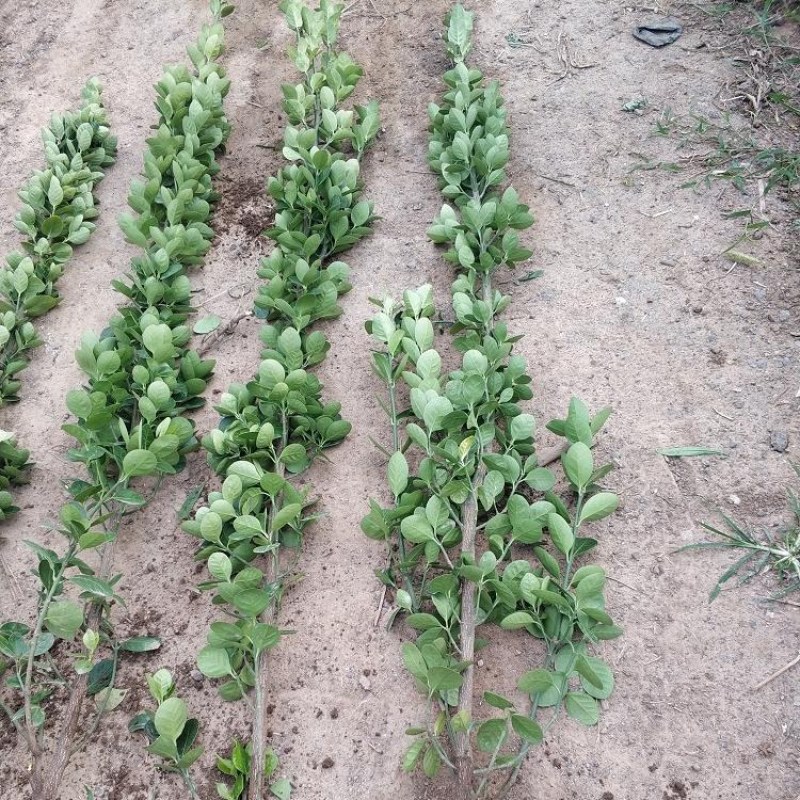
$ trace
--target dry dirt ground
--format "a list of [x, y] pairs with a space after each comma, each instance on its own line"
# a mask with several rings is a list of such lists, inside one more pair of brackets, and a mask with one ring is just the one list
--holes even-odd
[[[632, 170], [639, 154], [672, 161], [675, 145], [651, 134], [663, 108], [715, 114], [717, 92], [735, 77], [740, 43], [707, 17], [685, 8], [686, 32], [676, 44], [657, 51], [632, 39], [629, 29], [652, 11], [621, 0], [489, 0], [479, 3], [474, 61], [502, 82], [510, 111], [513, 182], [538, 219], [528, 238], [535, 252], [529, 268], [545, 270], [537, 280], [506, 285], [514, 299], [508, 316], [535, 378], [532, 410], [542, 422], [562, 413], [572, 394], [615, 409], [598, 449], [618, 466], [607, 483], [623, 497], [623, 509], [601, 528], [598, 558], [611, 575], [609, 606], [626, 635], [602, 648], [616, 671], [617, 687], [594, 730], [563, 721], [531, 756], [511, 797], [565, 800], [794, 800], [800, 793], [800, 673], [791, 671], [758, 692], [752, 687], [798, 653], [798, 609], [759, 602], [771, 586], [763, 582], [725, 593], [710, 606], [707, 595], [730, 555], [673, 553], [721, 509], [769, 529], [784, 519], [785, 489], [793, 483], [790, 462], [798, 445], [798, 274], [780, 224], [753, 245], [762, 266], [731, 268], [719, 254], [740, 235], [740, 222], [720, 216], [738, 202], [726, 189], [698, 194], [680, 187], [682, 176]], [[303, 576], [287, 596], [281, 623], [296, 631], [275, 653], [270, 725], [273, 744], [300, 800], [448, 798], [445, 782], [433, 786], [399, 771], [405, 727], [422, 717], [422, 703], [399, 659], [404, 631], [373, 626], [381, 591], [372, 573], [383, 563], [383, 547], [362, 537], [358, 523], [370, 496], [382, 496], [384, 464], [369, 439], [386, 436], [362, 321], [371, 313], [368, 298], [431, 281], [444, 304], [451, 275], [424, 232], [442, 202], [426, 164], [426, 104], [438, 97], [445, 61], [440, 33], [447, 0], [359, 0], [344, 19], [342, 43], [366, 70], [359, 97], [381, 99], [385, 132], [365, 163], [366, 190], [382, 218], [373, 236], [349, 254], [354, 286], [341, 319], [328, 328], [333, 348], [322, 374], [330, 397], [341, 399], [355, 432], [312, 476], [327, 513], [315, 528], [301, 561]], [[120, 158], [100, 187], [101, 225], [62, 279], [63, 304], [40, 325], [46, 341], [26, 374], [22, 403], [0, 412], [0, 427], [15, 429], [38, 463], [0, 551], [10, 575], [0, 572], [1, 617], [31, 615], [35, 596], [24, 538], [43, 540], [74, 467], [65, 460], [64, 393], [81, 381], [71, 354], [83, 330], [102, 328], [117, 302], [108, 284], [132, 255], [113, 219], [125, 207], [126, 187], [139, 170], [144, 139], [154, 118], [151, 90], [163, 63], [178, 61], [206, 15], [200, 0], [0, 0], [0, 200], [0, 248], [14, 248], [15, 190], [41, 161], [38, 133], [52, 111], [72, 106], [86, 77], [98, 74], [120, 146]], [[129, 610], [119, 618], [120, 630], [163, 636], [163, 650], [122, 669], [129, 696], [67, 773], [59, 799], [81, 800], [88, 785], [99, 800], [171, 800], [185, 796], [175, 776], [159, 775], [125, 725], [144, 700], [142, 673], [166, 665], [176, 673], [182, 693], [203, 722], [202, 797], [214, 798], [211, 752], [247, 732], [239, 708], [220, 703], [213, 687], [190, 677], [213, 612], [205, 597], [197, 597], [193, 541], [179, 530], [176, 515], [189, 489], [210, 478], [201, 453], [182, 476], [166, 483], [156, 501], [124, 529], [116, 558]], [[228, 24], [229, 115], [234, 131], [222, 166], [216, 244], [196, 282], [198, 305], [225, 318], [250, 307], [259, 257], [270, 246], [257, 235], [271, 219], [263, 180], [280, 165], [280, 81], [294, 79], [283, 53], [288, 39], [275, 3], [242, 0]], [[214, 393], [252, 373], [259, 355], [256, 323], [247, 321], [218, 347]], [[25, 798], [26, 758], [6, 727], [0, 727], [0, 798]], [[488, 650], [478, 683], [510, 684], [529, 662], [514, 640]], [[720, 447], [728, 458], [668, 460], [656, 454], [658, 447], [691, 444]], [[789, 432], [789, 452], [775, 453], [768, 443], [773, 430]], [[638, 96], [649, 100], [643, 114], [624, 113], [621, 105]], [[197, 416], [201, 431], [216, 421], [211, 408]], [[770, 196], [768, 211], [781, 218], [780, 202]]]

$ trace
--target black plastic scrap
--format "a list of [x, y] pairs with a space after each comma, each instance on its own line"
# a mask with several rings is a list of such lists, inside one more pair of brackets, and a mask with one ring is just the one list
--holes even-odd
[[670, 44], [676, 41], [682, 33], [682, 27], [677, 20], [671, 17], [650, 20], [646, 23], [635, 27], [633, 31], [633, 36], [637, 39], [653, 47], [659, 48]]

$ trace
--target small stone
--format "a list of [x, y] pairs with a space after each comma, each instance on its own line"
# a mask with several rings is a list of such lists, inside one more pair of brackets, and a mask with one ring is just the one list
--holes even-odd
[[371, 684], [370, 679], [363, 675], [359, 677], [359, 683], [362, 688], [366, 691], [371, 691]]
[[621, 296], [619, 296], [615, 298], [615, 304], [619, 306], [622, 306], [627, 304], [627, 299]]
[[739, 506], [741, 502], [740, 498], [736, 495], [735, 494], [731, 494], [728, 498], [729, 502], [735, 506]]
[[198, 684], [202, 683], [204, 679], [203, 674], [197, 669], [193, 669], [190, 673], [190, 677], [192, 681]]
[[697, 305], [692, 308], [693, 313], [697, 315], [702, 314], [704, 309], [705, 308], [701, 305]]
[[335, 762], [330, 756], [324, 758], [321, 764], [322, 769], [329, 769], [333, 767]]
[[771, 449], [777, 452], [782, 453], [788, 449], [789, 441], [788, 433], [786, 431], [778, 430], [770, 432], [770, 445]]

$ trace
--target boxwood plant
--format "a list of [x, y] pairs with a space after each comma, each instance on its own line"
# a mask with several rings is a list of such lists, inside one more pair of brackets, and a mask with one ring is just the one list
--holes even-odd
[[[201, 541], [197, 556], [207, 562], [209, 577], [202, 585], [229, 617], [213, 623], [197, 664], [208, 678], [220, 680], [220, 695], [231, 702], [254, 693], [252, 742], [243, 749], [251, 755], [246, 791], [251, 800], [267, 796], [266, 776], [275, 770], [266, 747], [266, 702], [270, 676], [266, 655], [282, 637], [275, 619], [307, 528], [315, 518], [308, 490], [298, 483], [322, 451], [341, 442], [352, 426], [340, 416], [340, 404], [323, 399], [323, 387], [311, 369], [324, 361], [330, 344], [315, 324], [341, 315], [338, 298], [350, 289], [347, 267], [337, 256], [369, 233], [374, 217], [371, 203], [361, 199], [360, 161], [379, 128], [377, 104], [342, 108], [356, 87], [363, 70], [335, 48], [343, 6], [323, 0], [315, 11], [298, 0], [285, 0], [280, 6], [296, 39], [291, 58], [303, 77], [299, 84], [283, 86], [284, 108], [288, 121], [283, 154], [288, 162], [267, 184], [278, 213], [268, 235], [276, 245], [258, 273], [265, 281], [255, 302], [257, 314], [266, 319], [260, 335], [265, 347], [257, 372], [247, 384], [232, 384], [216, 406], [222, 417], [218, 426], [203, 439], [211, 465], [223, 481], [184, 528]], [[270, 792], [288, 796], [288, 783], [270, 783]]]
[[[0, 672], [4, 680], [1, 705], [31, 753], [31, 796], [37, 800], [56, 796], [66, 763], [90, 739], [103, 714], [122, 701], [125, 691], [115, 686], [119, 654], [157, 649], [159, 640], [149, 637], [120, 640], [114, 634], [111, 617], [121, 576], [113, 572], [114, 545], [125, 517], [146, 505], [149, 498], [138, 481], [145, 477], [159, 480], [183, 468], [186, 453], [198, 446], [193, 424], [183, 414], [203, 404], [202, 394], [214, 365], [189, 350], [190, 332], [185, 323], [191, 312], [188, 269], [201, 265], [214, 233], [207, 223], [216, 196], [210, 179], [218, 170], [216, 157], [230, 133], [222, 105], [230, 84], [217, 60], [223, 48], [223, 30], [219, 20], [225, 8], [216, 0], [211, 5], [215, 20], [187, 50], [193, 67], [168, 67], [156, 87], [159, 122], [147, 144], [142, 178], [132, 183], [129, 202], [136, 215], [119, 220], [128, 239], [139, 248], [127, 277], [113, 283], [125, 300], [101, 334], [85, 334], [75, 357], [86, 378], [86, 385], [67, 394], [67, 408], [76, 419], [63, 427], [76, 440], [67, 457], [85, 467], [85, 476], [73, 481], [54, 530], [66, 540], [61, 552], [29, 541], [37, 560], [38, 602], [34, 625], [11, 621], [0, 624]], [[67, 704], [62, 715], [48, 698], [64, 697], [60, 687], [67, 689]], [[85, 715], [82, 710], [87, 696], [95, 701]]]
[[[9, 254], [0, 273], [0, 407], [16, 402], [21, 385], [19, 375], [29, 363], [30, 351], [42, 344], [32, 320], [43, 315], [60, 302], [56, 284], [73, 252], [73, 247], [87, 241], [95, 227], [93, 220], [98, 214], [94, 192], [107, 167], [115, 162], [117, 142], [110, 130], [101, 98], [101, 85], [94, 79], [86, 84], [82, 92], [83, 102], [77, 111], [52, 116], [49, 125], [42, 130], [46, 169], [33, 173], [19, 193], [22, 205], [14, 224], [24, 236], [20, 249]], [[17, 511], [10, 489], [27, 481], [29, 469], [28, 451], [18, 446], [13, 434], [0, 430], [0, 521]]]
[[[614, 688], [610, 667], [591, 654], [592, 643], [620, 635], [606, 612], [603, 591], [606, 576], [600, 566], [579, 564], [598, 542], [586, 534], [587, 525], [614, 512], [618, 498], [597, 485], [610, 467], [595, 467], [591, 447], [609, 411], [590, 416], [582, 402], [573, 399], [566, 417], [547, 426], [569, 444], [561, 460], [566, 491], [557, 494], [555, 473], [539, 464], [534, 444], [535, 419], [520, 408], [532, 396], [525, 361], [513, 352], [518, 339], [498, 317], [512, 300], [493, 285], [496, 272], [527, 259], [531, 253], [519, 244], [517, 231], [531, 226], [532, 218], [511, 187], [502, 190], [509, 153], [506, 114], [497, 82], [486, 83], [480, 71], [464, 63], [471, 46], [472, 15], [457, 5], [448, 17], [447, 48], [454, 65], [445, 75], [447, 90], [440, 105], [430, 106], [431, 134], [428, 159], [447, 201], [428, 234], [432, 241], [447, 248], [445, 258], [457, 270], [452, 292], [454, 345], [461, 355], [459, 367], [445, 375], [435, 344], [431, 287], [406, 292], [402, 304], [387, 300], [367, 328], [378, 346], [372, 360], [375, 372], [387, 388], [391, 436], [388, 481], [393, 501], [387, 508], [374, 501], [361, 526], [369, 537], [390, 542], [390, 564], [380, 575], [395, 591], [396, 608], [419, 636], [403, 646], [403, 661], [427, 700], [428, 719], [407, 732], [414, 738], [403, 761], [406, 771], [420, 767], [431, 778], [444, 764], [454, 772], [458, 798], [502, 797], [514, 782], [529, 748], [539, 743], [562, 711], [588, 726], [597, 723], [599, 704]], [[477, 649], [488, 644], [475, 638], [477, 627], [516, 632], [529, 669], [518, 678], [519, 697], [510, 698], [487, 686], [481, 697], [490, 716], [473, 714]], [[482, 659], [502, 663], [506, 635], [488, 634], [493, 643]], [[411, 408], [400, 407], [407, 391]]]
[[7, 255], [5, 268], [0, 271], [0, 406], [17, 401], [21, 383], [16, 376], [28, 365], [28, 352], [42, 344], [31, 320], [44, 314], [60, 302], [56, 284], [73, 252], [73, 247], [87, 242], [95, 227], [93, 221], [98, 215], [94, 190], [104, 175], [104, 169], [115, 162], [117, 143], [109, 128], [101, 98], [101, 85], [93, 79], [82, 89], [83, 103], [78, 111], [54, 116], [42, 133], [47, 169], [34, 172], [19, 194], [23, 204], [14, 224], [24, 237], [21, 250]]

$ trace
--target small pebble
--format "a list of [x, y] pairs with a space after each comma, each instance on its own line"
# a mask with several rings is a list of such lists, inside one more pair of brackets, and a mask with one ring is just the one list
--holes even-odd
[[322, 769], [329, 769], [333, 767], [335, 762], [331, 757], [325, 757], [321, 763]]
[[363, 675], [359, 677], [359, 683], [362, 688], [366, 691], [371, 691], [371, 684], [370, 679]]
[[736, 495], [735, 494], [731, 494], [728, 499], [734, 506], [739, 506], [741, 502], [740, 498]]
[[778, 430], [770, 432], [770, 445], [771, 449], [777, 452], [782, 453], [788, 449], [789, 441], [788, 433], [786, 431]]
[[190, 673], [190, 677], [192, 681], [199, 684], [203, 682], [204, 678], [203, 674], [197, 669], [193, 669]]

